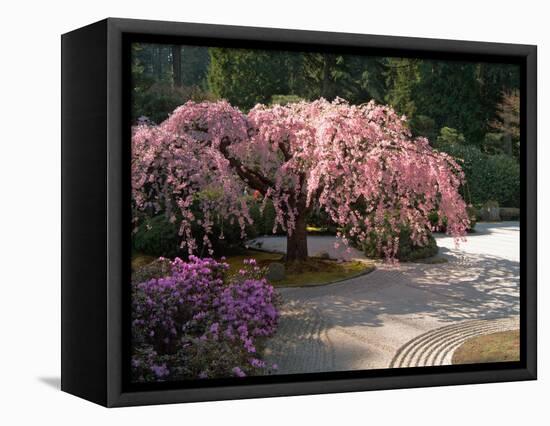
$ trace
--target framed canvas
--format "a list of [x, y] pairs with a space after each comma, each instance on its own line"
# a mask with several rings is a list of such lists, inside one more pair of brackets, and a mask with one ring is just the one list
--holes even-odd
[[135, 20], [110, 18], [62, 35], [62, 390], [108, 407], [136, 405], [448, 385], [536, 379], [536, 46]]

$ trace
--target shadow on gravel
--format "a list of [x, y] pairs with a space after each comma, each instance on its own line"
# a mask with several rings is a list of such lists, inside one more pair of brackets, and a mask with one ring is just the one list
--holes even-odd
[[313, 303], [321, 314], [334, 326], [350, 327], [357, 326], [382, 326], [383, 320], [382, 315], [391, 315], [397, 321], [399, 315], [417, 316], [421, 318], [432, 317], [443, 322], [452, 322], [464, 320], [501, 318], [519, 313], [519, 262], [483, 255], [457, 255], [449, 251], [447, 255], [450, 259], [450, 263], [435, 265], [411, 264], [402, 264], [397, 267], [380, 268], [367, 276], [330, 286], [285, 294], [285, 298], [306, 304]]

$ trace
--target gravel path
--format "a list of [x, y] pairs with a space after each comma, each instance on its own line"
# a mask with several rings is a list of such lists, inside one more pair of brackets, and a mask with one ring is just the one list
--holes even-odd
[[[317, 287], [280, 289], [284, 302], [279, 330], [271, 341], [266, 353], [268, 361], [277, 363], [281, 374], [413, 366], [449, 364], [454, 351], [466, 338], [490, 332], [517, 328], [519, 311], [519, 225], [515, 223], [478, 224], [479, 233], [468, 237], [468, 241], [456, 249], [452, 240], [444, 236], [437, 237], [441, 255], [448, 259], [448, 263], [434, 265], [406, 263], [395, 266], [380, 264], [374, 272], [348, 281]], [[363, 257], [360, 252], [333, 251], [334, 237], [309, 237], [308, 244], [311, 252], [323, 250], [346, 258]], [[268, 237], [262, 239], [264, 249], [284, 248], [284, 238]]]

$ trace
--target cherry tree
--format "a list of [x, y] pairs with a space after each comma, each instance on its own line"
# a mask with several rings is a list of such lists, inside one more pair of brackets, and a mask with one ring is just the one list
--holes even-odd
[[[287, 234], [287, 261], [307, 259], [307, 218], [314, 208], [324, 210], [335, 223], [345, 230], [337, 235], [346, 243], [350, 237], [360, 242], [373, 235], [379, 235], [378, 244], [387, 258], [395, 257], [399, 244], [398, 237], [387, 238], [387, 234], [398, 235], [400, 227], [407, 226], [416, 245], [426, 244], [431, 227], [428, 215], [435, 209], [441, 220], [446, 219], [446, 231], [457, 239], [464, 235], [469, 224], [465, 203], [458, 192], [465, 176], [457, 162], [448, 155], [432, 150], [426, 138], [412, 138], [404, 117], [400, 117], [389, 107], [375, 104], [351, 105], [340, 99], [331, 102], [321, 99], [316, 101], [271, 106], [257, 105], [246, 115], [225, 101], [196, 103], [189, 102], [179, 107], [160, 126], [138, 125], [132, 131], [132, 189], [135, 210], [166, 214], [173, 222], [178, 221], [182, 244], [192, 254], [198, 247], [192, 231], [193, 223], [204, 229], [204, 244], [211, 248], [210, 237], [223, 238], [223, 235], [212, 235], [214, 222], [219, 217], [238, 222], [244, 239], [246, 226], [252, 223], [245, 195], [253, 191], [263, 199], [263, 205], [271, 199], [276, 213], [274, 230], [280, 226]], [[194, 213], [202, 211], [200, 218]]]

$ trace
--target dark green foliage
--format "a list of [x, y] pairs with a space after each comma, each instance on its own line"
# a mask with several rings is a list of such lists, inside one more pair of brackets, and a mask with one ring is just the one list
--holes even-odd
[[436, 141], [436, 146], [455, 145], [465, 145], [465, 139], [463, 135], [459, 133], [456, 129], [454, 129], [447, 127], [443, 127], [440, 131], [440, 133]]
[[[408, 228], [403, 226], [401, 229], [399, 236], [399, 248], [396, 258], [401, 261], [413, 261], [423, 259], [434, 256], [438, 253], [438, 248], [434, 237], [430, 234], [425, 245], [415, 245], [411, 239], [411, 233]], [[383, 258], [384, 254], [379, 249], [376, 243], [378, 237], [371, 231], [371, 235], [362, 245], [362, 249], [366, 257], [371, 258]]]
[[306, 98], [313, 99], [322, 97], [328, 100], [335, 99], [339, 91], [338, 80], [343, 81], [343, 75], [342, 69], [344, 65], [341, 56], [333, 54], [315, 53], [306, 53], [303, 58], [302, 65], [304, 76], [304, 81], [303, 92]]
[[373, 99], [379, 102], [383, 102], [386, 87], [385, 78], [386, 63], [384, 58], [372, 57], [365, 57], [350, 55], [340, 55], [324, 53], [307, 53], [303, 55], [302, 71], [304, 78], [304, 83], [301, 89], [302, 96], [310, 100], [322, 97], [328, 100], [332, 100], [338, 97], [345, 99], [353, 103], [360, 103], [367, 102]]
[[317, 227], [321, 229], [320, 233], [334, 235], [338, 232], [338, 226], [331, 219], [329, 215], [323, 210], [318, 209], [314, 209], [309, 215], [307, 223], [312, 226]]
[[[489, 130], [496, 117], [502, 118], [502, 108], [506, 109], [505, 104], [510, 93], [517, 93], [520, 81], [519, 66], [514, 65], [487, 63], [479, 63], [477, 73], [479, 85], [479, 100], [481, 107], [482, 115], [482, 119], [486, 125], [485, 130]], [[512, 121], [517, 121], [519, 129], [519, 95], [515, 100], [516, 104], [512, 113]], [[508, 151], [507, 154], [512, 154]]]
[[317, 53], [301, 53], [274, 51], [257, 51], [241, 49], [210, 48], [211, 62], [208, 77], [209, 86], [213, 93], [246, 110], [258, 103], [284, 103], [300, 99], [313, 100], [321, 97], [330, 100], [340, 97], [354, 103], [369, 102], [372, 98], [383, 103], [386, 86], [385, 81], [385, 58]]
[[134, 91], [133, 101], [135, 106], [133, 110], [133, 122], [137, 121], [141, 117], [146, 117], [154, 123], [159, 123], [165, 120], [173, 110], [191, 100], [196, 102], [200, 102], [206, 100], [216, 100], [213, 95], [203, 91], [198, 87], [187, 87], [189, 86], [174, 87], [170, 82], [160, 82], [152, 85], [139, 91]]
[[417, 121], [420, 116], [433, 120], [435, 129], [446, 127], [454, 128], [464, 135], [469, 143], [480, 146], [492, 120], [496, 117], [502, 104], [503, 94], [517, 88], [519, 83], [519, 67], [511, 65], [450, 61], [439, 61], [402, 58], [388, 58], [387, 65], [385, 101], [391, 105], [400, 113], [407, 115], [411, 120], [411, 127], [414, 134], [430, 137], [435, 135]]
[[182, 58], [181, 63], [182, 85], [190, 87], [199, 87], [206, 90], [207, 84], [206, 80], [210, 62], [210, 56], [207, 48], [195, 46], [183, 46], [181, 53]]
[[207, 100], [214, 100], [213, 96], [206, 91], [205, 79], [209, 63], [208, 48], [189, 46], [179, 46], [180, 59], [179, 64], [179, 81], [177, 81], [177, 73], [175, 73], [174, 54], [178, 51], [176, 46], [148, 44], [132, 44], [132, 121], [136, 122], [139, 117], [146, 117], [153, 122], [159, 123], [166, 119], [175, 108], [190, 100], [198, 101]]
[[[157, 257], [161, 257], [173, 258], [177, 256], [184, 258], [188, 255], [187, 250], [180, 248], [181, 238], [178, 234], [179, 230], [177, 226], [169, 222], [163, 214], [150, 219], [144, 218], [143, 222], [137, 229], [133, 236], [132, 241], [134, 251], [140, 253]], [[216, 253], [223, 254], [231, 253], [243, 244], [240, 227], [238, 223], [229, 219], [224, 220], [218, 219], [214, 221], [213, 230], [214, 237], [211, 238], [212, 245]], [[204, 229], [195, 223], [192, 226], [192, 233], [196, 237], [198, 248], [198, 254], [207, 255], [207, 247], [203, 245]], [[198, 220], [202, 219], [202, 212], [197, 209], [194, 214]], [[251, 237], [254, 236], [255, 227], [247, 227]], [[223, 238], [218, 237], [223, 230]]]
[[[165, 215], [159, 215], [152, 218], [145, 218], [133, 235], [132, 242], [134, 252], [157, 257], [173, 258], [177, 256], [185, 258], [188, 254], [186, 249], [180, 249], [181, 238], [178, 234], [177, 226], [169, 222]], [[214, 250], [217, 254], [229, 254], [237, 252], [243, 247], [245, 240], [241, 238], [241, 229], [238, 223], [230, 218], [214, 218], [213, 233], [211, 239]], [[258, 236], [273, 235], [273, 229], [275, 221], [275, 210], [271, 200], [266, 203], [264, 210], [260, 212], [260, 202], [251, 199], [249, 203], [250, 215], [254, 223], [246, 226], [246, 239], [252, 239]], [[192, 226], [192, 233], [197, 240], [199, 254], [206, 254], [207, 247], [203, 246], [204, 229], [195, 223]], [[193, 212], [198, 221], [203, 218], [201, 210], [197, 208]], [[278, 225], [276, 235], [287, 235]], [[218, 237], [223, 234], [223, 238]]]
[[403, 229], [400, 234], [400, 243], [397, 258], [401, 261], [415, 261], [435, 256], [438, 252], [438, 248], [435, 239], [430, 233], [427, 244], [423, 246], [414, 245], [410, 237], [410, 231], [406, 229]]
[[498, 133], [486, 133], [483, 143], [483, 149], [485, 153], [492, 154], [501, 154], [518, 157], [518, 154], [515, 149], [515, 143], [512, 138], [508, 134]]
[[208, 82], [210, 89], [215, 95], [228, 101], [232, 104], [246, 110], [251, 108], [258, 103], [268, 104], [274, 94], [288, 94], [289, 84], [287, 62], [287, 55], [282, 52], [259, 50], [212, 48], [209, 49], [211, 60], [208, 77]]
[[420, 136], [425, 137], [433, 144], [436, 139], [438, 132], [435, 121], [432, 118], [422, 115], [415, 116], [409, 121], [412, 134], [416, 137]]
[[[432, 227], [434, 228], [436, 232], [447, 232], [447, 220], [444, 216], [440, 223], [439, 219], [439, 215], [437, 211], [432, 211], [429, 215], [429, 219]], [[468, 206], [467, 209], [468, 215], [470, 222], [469, 228], [466, 230], [469, 232], [474, 232], [477, 221], [478, 209], [472, 206]]]
[[[387, 86], [387, 90], [384, 101], [390, 105], [402, 114], [408, 117], [414, 117], [416, 112], [416, 106], [413, 97], [413, 92], [414, 88], [418, 83], [420, 78], [419, 67], [419, 60], [406, 58], [388, 58], [387, 63], [386, 82]], [[435, 127], [435, 121], [434, 123], [432, 127]], [[418, 133], [424, 136], [424, 133]]]
[[520, 195], [520, 174], [519, 165], [513, 157], [501, 154], [502, 155], [487, 156], [487, 177], [484, 183], [490, 198], [498, 201], [500, 206], [513, 207], [519, 207]]
[[[254, 223], [249, 232], [249, 236], [252, 238], [257, 236], [270, 235], [274, 235], [273, 230], [275, 222], [275, 215], [276, 217], [275, 209], [271, 200], [268, 200], [265, 205], [262, 213], [261, 208], [261, 203], [257, 201], [252, 201], [249, 206], [251, 217]], [[286, 232], [281, 229], [280, 226], [277, 226], [275, 235], [286, 235]]]
[[520, 182], [519, 165], [513, 157], [505, 155], [487, 155], [478, 148], [470, 145], [450, 144], [437, 145], [438, 149], [449, 154], [458, 159], [466, 175], [466, 184], [462, 190], [465, 201], [470, 204], [480, 205], [489, 200], [496, 200], [501, 206], [512, 207], [518, 207], [520, 195]]
[[498, 201], [493, 200], [489, 200], [480, 207], [479, 213], [481, 220], [486, 221], [500, 221], [501, 219], [500, 213], [500, 209]]
[[180, 255], [179, 245], [180, 243], [177, 226], [169, 222], [164, 215], [159, 215], [151, 218], [145, 218], [133, 235], [132, 241], [133, 249], [137, 252], [157, 257], [161, 256], [171, 258]]
[[[341, 96], [345, 99], [349, 99], [350, 102], [359, 104], [373, 100], [379, 103], [383, 103], [387, 89], [386, 79], [387, 63], [387, 59], [382, 57], [364, 57], [348, 55], [343, 58], [347, 63], [347, 71], [350, 77], [348, 80], [347, 90], [349, 94], [348, 98]], [[360, 86], [360, 90], [355, 88]]]
[[469, 143], [480, 145], [484, 135], [488, 130], [490, 120], [494, 118], [504, 91], [517, 87], [519, 76], [519, 67], [510, 65], [447, 61], [432, 61], [426, 60], [420, 62], [419, 69], [420, 77], [413, 90], [413, 96], [418, 113], [433, 118], [438, 128], [445, 127], [455, 128], [464, 135]]
[[[212, 233], [209, 238], [211, 242], [214, 252], [218, 255], [228, 255], [235, 252], [238, 252], [245, 242], [241, 237], [241, 228], [237, 221], [232, 218], [223, 218], [219, 217], [214, 220], [212, 228]], [[205, 234], [204, 229], [195, 222], [192, 225], [192, 234], [195, 238], [198, 246], [197, 252], [200, 257], [208, 256], [208, 248], [203, 241]], [[194, 212], [196, 220], [203, 220], [203, 212], [198, 210]], [[253, 231], [253, 227], [246, 228]]]
[[478, 91], [479, 87], [476, 75], [476, 64], [444, 61], [422, 61], [419, 67], [420, 76], [419, 83], [413, 88], [413, 94], [418, 113], [433, 118], [439, 128], [446, 126], [458, 129], [462, 133], [470, 140], [480, 140], [485, 132], [485, 124], [480, 104]]
[[499, 214], [500, 213], [501, 220], [506, 221], [516, 221], [520, 220], [520, 209], [518, 208], [500, 208]]

